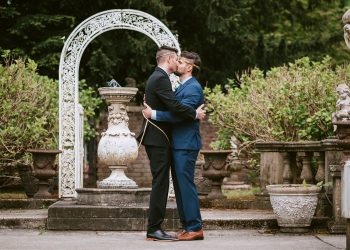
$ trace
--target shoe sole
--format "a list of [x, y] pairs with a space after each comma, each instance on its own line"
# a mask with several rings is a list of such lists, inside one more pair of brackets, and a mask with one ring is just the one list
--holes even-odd
[[167, 242], [180, 241], [177, 239], [171, 239], [167, 240], [169, 239], [165, 240], [154, 238], [146, 238], [146, 241], [154, 241]]
[[190, 239], [179, 239], [179, 241], [189, 241], [200, 240], [204, 240], [204, 237], [196, 237], [198, 238]]

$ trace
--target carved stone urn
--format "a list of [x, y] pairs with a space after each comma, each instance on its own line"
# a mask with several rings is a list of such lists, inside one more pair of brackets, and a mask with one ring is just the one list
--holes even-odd
[[39, 181], [39, 187], [38, 191], [34, 194], [33, 198], [54, 198], [52, 194], [48, 191], [49, 189], [49, 183], [48, 181], [57, 175], [58, 167], [55, 163], [56, 157], [62, 150], [57, 150], [35, 149], [29, 149], [26, 151], [31, 153], [33, 157], [33, 174]]
[[299, 233], [308, 231], [311, 224], [312, 219], [314, 215], [318, 200], [318, 195], [322, 187], [314, 185], [292, 184], [278, 184], [274, 185], [269, 185], [266, 187], [269, 194], [272, 207], [277, 219], [278, 224], [280, 227], [281, 232], [286, 232]]
[[129, 118], [126, 111], [126, 107], [125, 103], [129, 102], [138, 90], [137, 88], [125, 87], [103, 87], [98, 89], [100, 94], [106, 101], [108, 105], [108, 129], [101, 134], [101, 138], [98, 145], [98, 157], [100, 162], [106, 164], [111, 171], [110, 176], [97, 184], [97, 188], [123, 188], [127, 189], [139, 187], [136, 183], [125, 175], [124, 171], [127, 167], [127, 164], [135, 160], [138, 155], [138, 145], [135, 137], [135, 133], [130, 132], [128, 125]]
[[225, 198], [221, 190], [221, 186], [224, 178], [230, 175], [229, 174], [227, 160], [227, 156], [233, 151], [229, 150], [201, 150], [200, 153], [204, 155], [205, 162], [203, 166], [203, 170], [202, 175], [210, 180], [212, 188], [210, 192], [207, 197], [209, 199], [220, 199]]

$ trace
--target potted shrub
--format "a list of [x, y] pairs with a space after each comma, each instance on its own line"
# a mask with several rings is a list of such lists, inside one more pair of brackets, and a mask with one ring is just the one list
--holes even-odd
[[[347, 83], [349, 69], [349, 65], [334, 68], [329, 57], [324, 58], [321, 62], [312, 62], [306, 57], [284, 66], [273, 68], [265, 73], [258, 69], [254, 69], [247, 73], [243, 73], [238, 82], [230, 80], [224, 93], [219, 86], [212, 89], [204, 89], [207, 100], [207, 107], [211, 113], [209, 118], [211, 122], [219, 127], [218, 139], [215, 144], [224, 149], [229, 143], [230, 137], [234, 136], [241, 142], [241, 146], [247, 150], [250, 156], [254, 155], [254, 147], [248, 147], [257, 142], [296, 142], [321, 141], [334, 134], [332, 121], [331, 117], [336, 108], [336, 102], [337, 98], [335, 90], [337, 85], [341, 83]], [[300, 191], [288, 196], [299, 197], [307, 190], [312, 190], [314, 197], [320, 189], [315, 187], [285, 186], [281, 185], [280, 188], [291, 194], [295, 190]], [[314, 207], [309, 205], [304, 208], [310, 214], [314, 215]], [[286, 206], [282, 206], [286, 213], [290, 212]], [[276, 187], [270, 186], [270, 190], [276, 192]], [[259, 159], [251, 161], [259, 163]], [[293, 181], [299, 181], [295, 177]]]
[[265, 73], [257, 68], [243, 74], [237, 83], [230, 79], [224, 94], [219, 85], [212, 89], [205, 88], [205, 93], [207, 101], [206, 107], [210, 112], [210, 122], [219, 127], [218, 139], [215, 145], [219, 148], [229, 148], [231, 136], [235, 136], [243, 145], [249, 145], [257, 141], [279, 141], [283, 142], [294, 141], [315, 141], [324, 139], [334, 134], [330, 115], [335, 111], [337, 98], [335, 91], [337, 84], [347, 82], [349, 66], [332, 69], [331, 58], [327, 57], [321, 62], [311, 62], [307, 57], [298, 60], [288, 65], [271, 69]]
[[[21, 178], [24, 185], [25, 191], [30, 198], [37, 189], [37, 180], [33, 176], [32, 156], [27, 149], [52, 150], [56, 151], [58, 147], [58, 99], [59, 95], [58, 86], [58, 81], [41, 75], [36, 72], [37, 66], [33, 60], [22, 60], [24, 59], [11, 60], [6, 50], [4, 57], [5, 59], [4, 64], [0, 64], [0, 153], [0, 173], [11, 173], [9, 179]], [[89, 118], [94, 117], [94, 111], [102, 101], [100, 99], [93, 96], [94, 90], [87, 87], [83, 80], [80, 85], [81, 89], [80, 94], [80, 101], [85, 108], [85, 137], [93, 137], [95, 133], [90, 127], [87, 122]], [[0, 188], [8, 182], [8, 178], [0, 178]]]
[[29, 59], [26, 61], [21, 59], [15, 60], [11, 60], [6, 56], [4, 65], [0, 65], [0, 108], [0, 142], [0, 168], [13, 168], [13, 178], [21, 178], [26, 194], [30, 197], [34, 194], [37, 189], [37, 180], [33, 177], [32, 168], [29, 163], [32, 157], [25, 151], [29, 148], [57, 148], [58, 122], [58, 82], [36, 73], [36, 66], [35, 62]]

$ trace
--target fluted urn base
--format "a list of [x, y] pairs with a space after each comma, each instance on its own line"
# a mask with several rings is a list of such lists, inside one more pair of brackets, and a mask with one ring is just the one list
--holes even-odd
[[107, 189], [129, 189], [138, 188], [138, 186], [135, 181], [132, 180], [125, 175], [124, 170], [128, 167], [124, 166], [108, 166], [111, 170], [111, 175], [107, 178], [98, 183], [97, 186], [98, 188]]

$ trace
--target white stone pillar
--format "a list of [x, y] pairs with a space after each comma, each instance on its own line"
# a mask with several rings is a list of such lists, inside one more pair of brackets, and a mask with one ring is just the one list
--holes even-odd
[[[349, 184], [350, 176], [350, 161], [348, 160], [347, 160], [344, 165], [344, 169], [342, 171], [341, 195], [341, 212], [342, 216], [349, 219], [350, 217], [350, 183]], [[344, 24], [344, 39], [347, 46], [350, 50], [350, 9], [343, 15], [342, 20]], [[350, 232], [347, 233], [349, 239], [350, 235]], [[346, 246], [350, 248], [350, 246]]]
[[350, 161], [346, 161], [344, 168], [342, 172], [342, 177], [341, 190], [342, 188], [341, 195], [341, 211], [342, 217], [349, 218], [350, 218], [350, 197], [349, 199], [350, 193]]
[[77, 146], [78, 146], [77, 151], [78, 155], [77, 160], [77, 166], [75, 169], [75, 188], [83, 188], [83, 173], [84, 153], [84, 109], [82, 105], [78, 103], [78, 116], [79, 114], [78, 123], [78, 130], [77, 137], [78, 141]]

